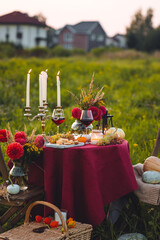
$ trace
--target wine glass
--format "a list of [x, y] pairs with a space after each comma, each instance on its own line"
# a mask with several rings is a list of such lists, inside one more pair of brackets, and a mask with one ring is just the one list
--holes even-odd
[[64, 112], [62, 108], [58, 108], [54, 109], [52, 114], [52, 118], [51, 118], [53, 122], [57, 125], [57, 135], [59, 132], [59, 125], [63, 123], [65, 120]]
[[82, 123], [86, 128], [86, 135], [87, 133], [87, 127], [93, 122], [93, 118], [92, 111], [90, 110], [82, 110], [80, 120]]

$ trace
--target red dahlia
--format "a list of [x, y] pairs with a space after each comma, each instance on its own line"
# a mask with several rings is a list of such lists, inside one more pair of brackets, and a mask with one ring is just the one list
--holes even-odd
[[101, 116], [104, 116], [105, 115], [107, 111], [105, 107], [104, 106], [100, 106], [101, 111], [102, 109], [103, 115]]
[[10, 144], [9, 144], [6, 151], [7, 154], [10, 159], [14, 160], [18, 159], [23, 156], [24, 152], [23, 147], [20, 143], [14, 142]]
[[80, 119], [81, 114], [81, 110], [80, 109], [76, 107], [77, 108], [73, 108], [72, 111], [72, 116], [76, 119]]
[[20, 132], [16, 132], [14, 136], [15, 139], [19, 138], [26, 139], [26, 136], [24, 132], [22, 131], [18, 131]]
[[36, 147], [40, 148], [43, 147], [45, 141], [44, 140], [43, 136], [38, 135], [35, 139], [34, 144], [35, 142]]
[[15, 139], [15, 142], [17, 142], [21, 144], [23, 146], [25, 143], [26, 145], [26, 140], [22, 138], [19, 138]]
[[93, 106], [88, 109], [92, 111], [93, 119], [95, 120], [99, 115], [99, 109], [96, 107]]
[[5, 129], [1, 129], [0, 132], [0, 142], [7, 142], [7, 140], [8, 140], [10, 136], [9, 131]]
[[101, 109], [98, 109], [98, 116], [93, 119], [96, 121], [98, 121], [102, 119], [102, 117], [103, 113]]

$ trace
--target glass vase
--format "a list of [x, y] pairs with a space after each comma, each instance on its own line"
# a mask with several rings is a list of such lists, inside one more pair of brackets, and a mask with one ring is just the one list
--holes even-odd
[[10, 171], [9, 174], [11, 178], [14, 183], [19, 185], [21, 190], [26, 190], [28, 188], [27, 184], [26, 175], [22, 166], [21, 167], [21, 162], [20, 162], [17, 160], [13, 162], [13, 166]]
[[93, 127], [93, 125], [91, 124], [87, 127], [85, 127], [79, 119], [76, 119], [75, 122], [74, 121], [71, 127], [72, 132], [80, 134], [81, 133], [86, 133], [86, 128], [88, 133], [92, 131]]

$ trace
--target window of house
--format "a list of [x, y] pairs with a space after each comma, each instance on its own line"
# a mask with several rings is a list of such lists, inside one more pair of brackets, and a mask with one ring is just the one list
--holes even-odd
[[6, 42], [10, 41], [9, 40], [9, 26], [6, 26]]
[[64, 33], [63, 38], [65, 42], [73, 42], [73, 34], [71, 33]]
[[22, 31], [22, 26], [21, 25], [17, 25], [17, 35], [16, 33], [17, 39], [22, 39], [23, 36]]
[[10, 41], [9, 40], [9, 34], [7, 32], [6, 37], [6, 42]]
[[91, 41], [95, 41], [96, 37], [95, 33], [94, 35], [93, 33], [91, 36]]
[[104, 36], [101, 34], [97, 36], [97, 41], [98, 41], [100, 42], [104, 40]]

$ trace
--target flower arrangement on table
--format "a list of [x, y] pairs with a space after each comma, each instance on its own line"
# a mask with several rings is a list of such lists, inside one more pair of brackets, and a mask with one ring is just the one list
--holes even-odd
[[35, 136], [35, 128], [32, 132], [30, 136], [27, 135], [27, 131], [26, 129], [23, 131], [19, 131], [14, 134], [14, 137], [9, 126], [8, 127], [9, 130], [3, 129], [0, 130], [0, 142], [6, 143], [6, 152], [10, 160], [9, 159], [8, 165], [10, 169], [14, 164], [19, 166], [20, 167], [21, 167], [27, 171], [30, 164], [34, 162], [39, 157], [40, 157], [43, 151], [44, 139], [42, 136]]
[[93, 88], [94, 79], [94, 75], [93, 75], [90, 83], [88, 92], [87, 93], [85, 89], [81, 89], [80, 98], [79, 98], [73, 93], [69, 91], [72, 96], [74, 97], [75, 101], [79, 107], [76, 107], [72, 109], [72, 114], [73, 118], [78, 119], [80, 119], [81, 115], [81, 110], [91, 110], [92, 112], [93, 118], [96, 122], [97, 121], [101, 120], [103, 115], [105, 115], [107, 110], [106, 109], [104, 105], [103, 99], [104, 93], [102, 92], [104, 87], [102, 87], [99, 91], [98, 87], [95, 91]]

